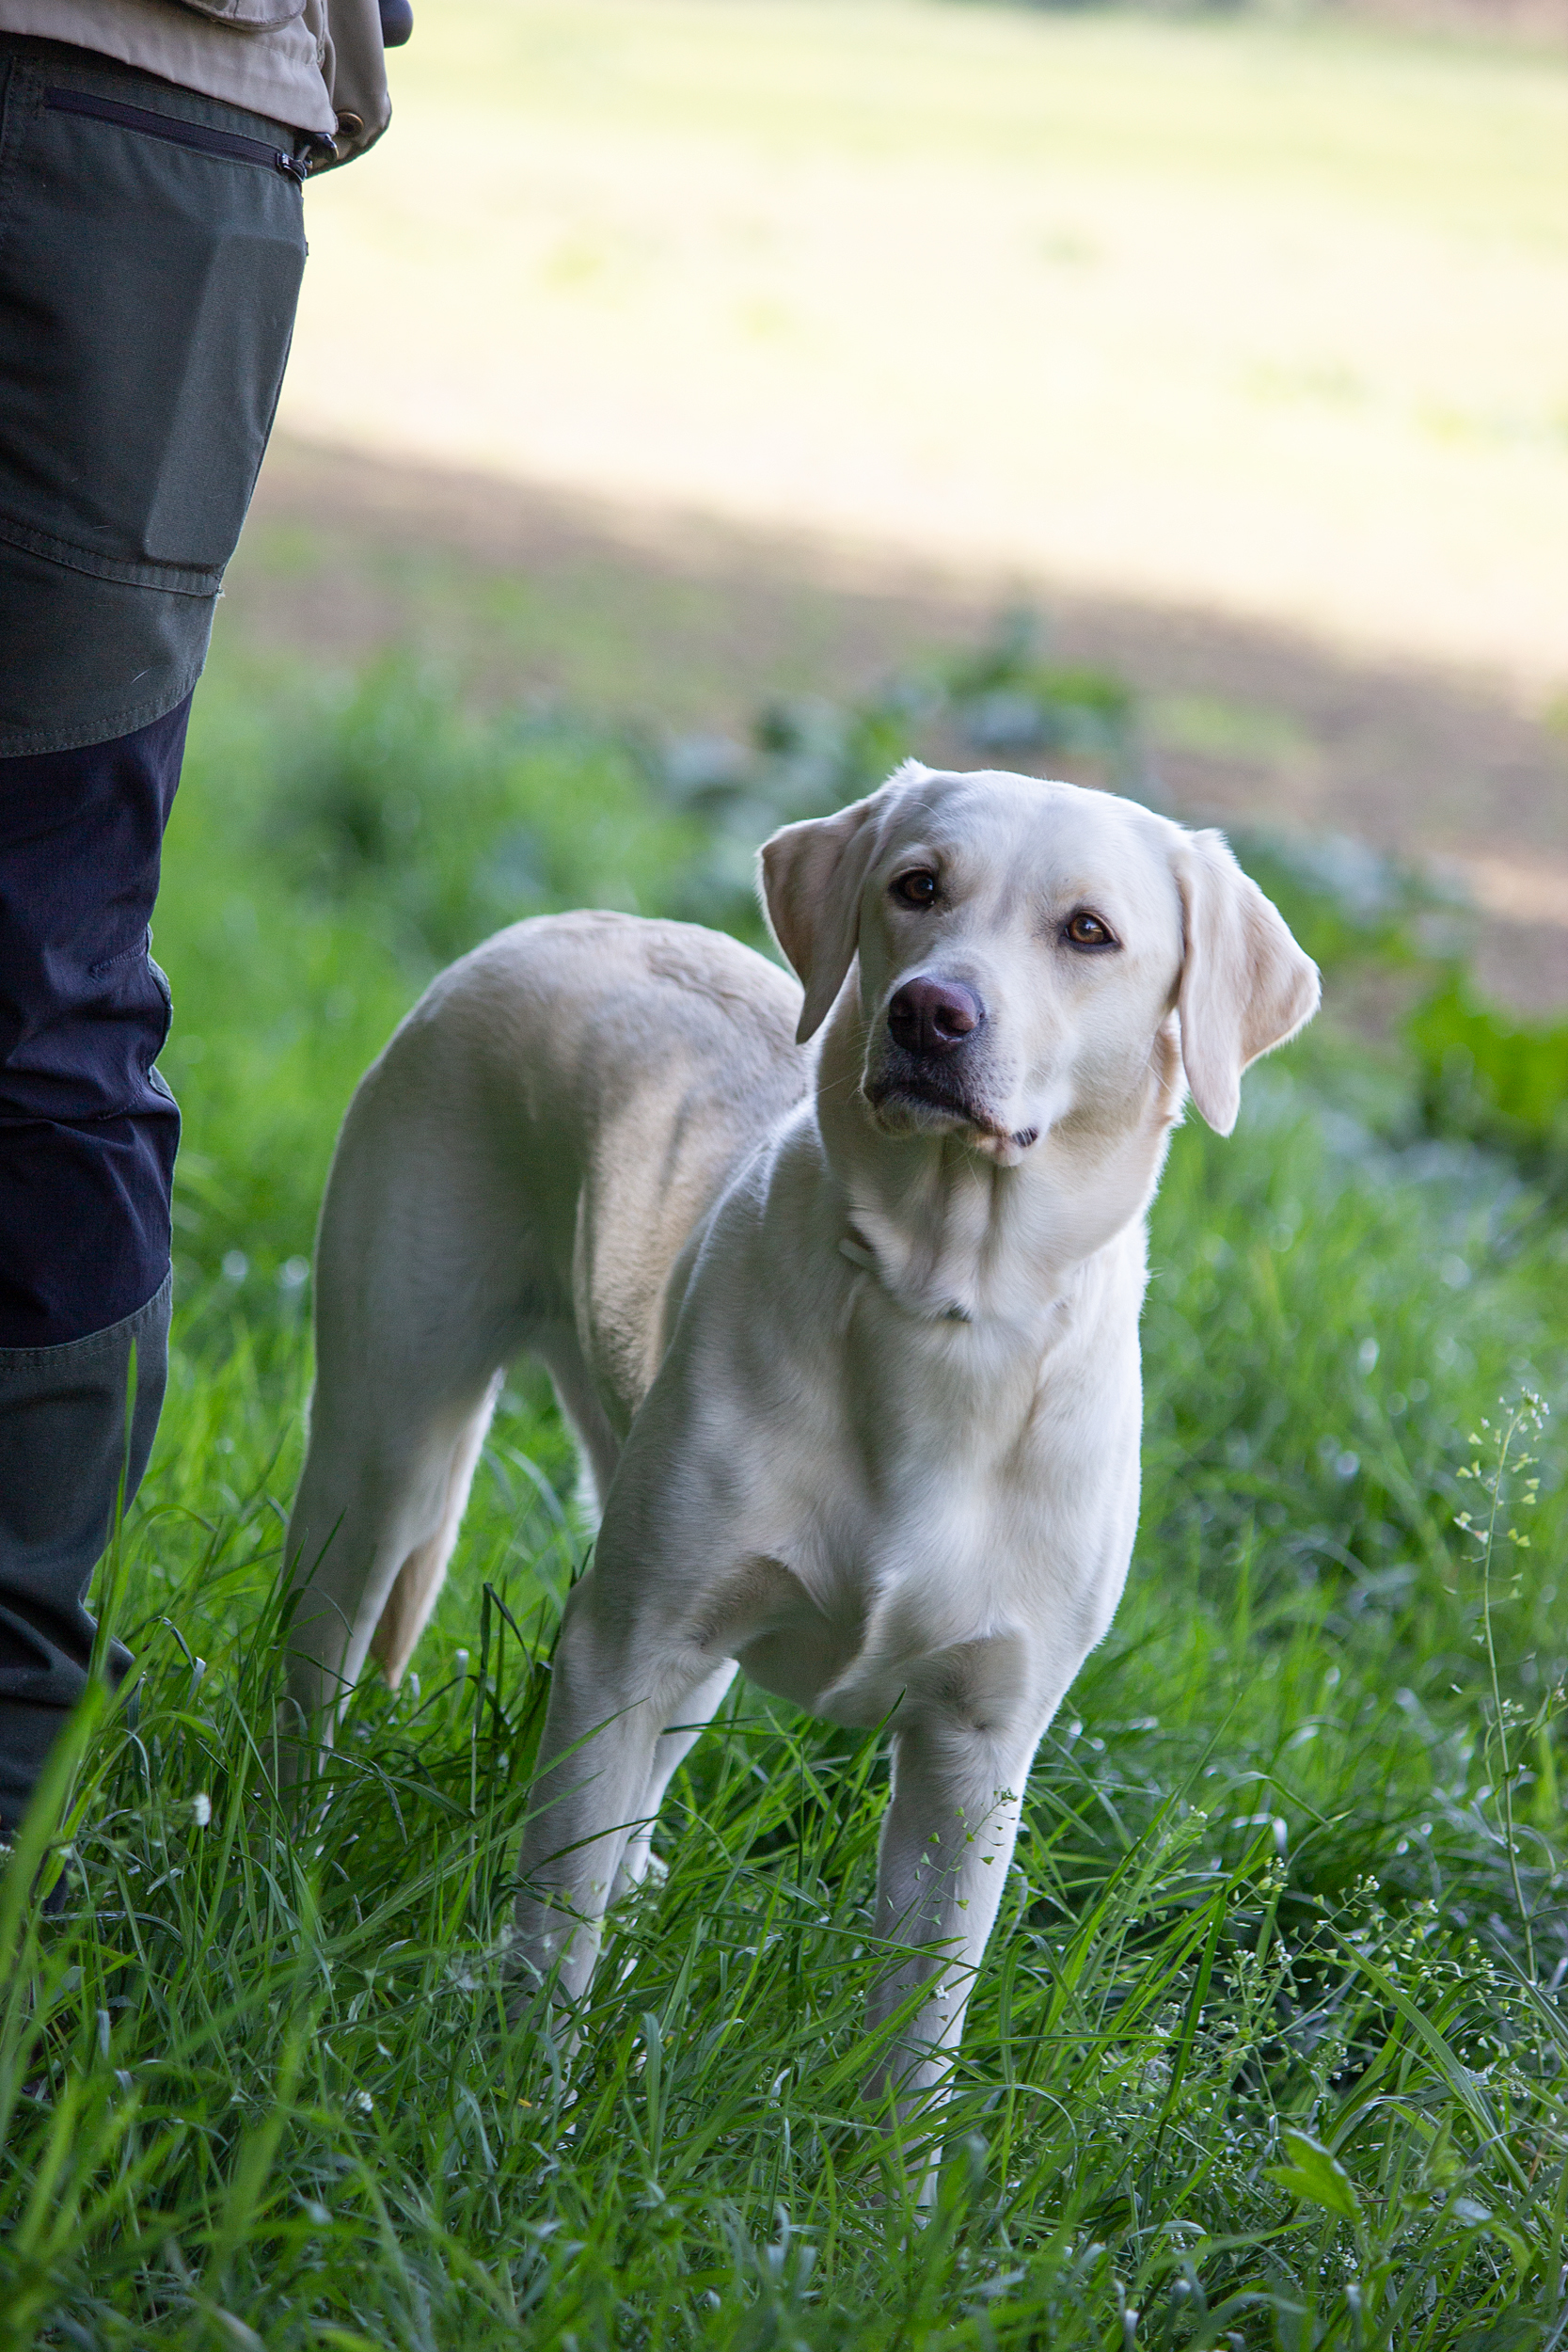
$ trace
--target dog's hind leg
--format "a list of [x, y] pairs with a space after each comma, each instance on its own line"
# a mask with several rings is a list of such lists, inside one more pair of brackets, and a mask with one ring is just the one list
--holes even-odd
[[[401, 1675], [439, 1588], [505, 1366], [529, 1343], [531, 1267], [524, 1221], [483, 1156], [456, 1154], [424, 1113], [390, 1115], [385, 1075], [372, 1074], [345, 1122], [324, 1209], [316, 1272], [317, 1371], [307, 1459], [289, 1528], [286, 1563], [290, 1597], [287, 1738], [306, 1749], [329, 1739], [341, 1704], [364, 1669], [372, 1642], [391, 1681]], [[279, 1757], [285, 1774], [298, 1770], [299, 1755]]]
[[297, 1591], [288, 1629], [288, 1685], [296, 1733], [330, 1740], [336, 1716], [373, 1651], [395, 1688], [440, 1588], [502, 1376], [499, 1370], [423, 1411], [391, 1416], [373, 1431], [365, 1428], [363, 1406], [344, 1417], [334, 1395], [320, 1395], [308, 1460], [289, 1531], [289, 1565]]
[[461, 1427], [451, 1451], [439, 1519], [434, 1533], [409, 1550], [394, 1579], [371, 1638], [370, 1654], [376, 1659], [389, 1686], [396, 1690], [438, 1596], [470, 1492], [473, 1476], [505, 1375], [496, 1372], [477, 1411]]

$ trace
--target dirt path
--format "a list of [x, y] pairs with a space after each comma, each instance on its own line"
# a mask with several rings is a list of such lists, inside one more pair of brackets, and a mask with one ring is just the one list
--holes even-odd
[[[546, 692], [606, 714], [641, 717], [671, 728], [742, 726], [760, 700], [778, 691], [855, 692], [922, 651], [972, 638], [1018, 591], [1005, 570], [948, 571], [823, 540], [720, 525], [651, 505], [617, 507], [495, 478], [281, 442], [269, 460], [219, 622], [224, 644], [359, 660], [394, 646], [448, 663], [468, 690], [499, 700]], [[1169, 604], [1084, 593], [1061, 581], [1042, 599], [1058, 656], [1116, 667], [1140, 691], [1157, 766], [1172, 804], [1183, 814], [1343, 831], [1378, 847], [1447, 863], [1487, 911], [1478, 949], [1485, 984], [1512, 1003], [1538, 1009], [1568, 1004], [1568, 734], [1533, 716], [1497, 681], [1411, 661], [1352, 658], [1304, 634]]]

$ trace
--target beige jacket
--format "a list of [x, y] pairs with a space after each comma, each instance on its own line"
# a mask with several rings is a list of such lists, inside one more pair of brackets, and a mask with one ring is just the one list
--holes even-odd
[[0, 31], [40, 36], [104, 54], [177, 85], [333, 140], [339, 164], [362, 153], [385, 130], [390, 112], [377, 0], [0, 0]]

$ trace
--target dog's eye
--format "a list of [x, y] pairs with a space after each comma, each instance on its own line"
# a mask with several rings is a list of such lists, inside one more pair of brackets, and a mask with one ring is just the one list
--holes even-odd
[[1066, 926], [1065, 936], [1070, 944], [1081, 947], [1097, 948], [1114, 946], [1117, 943], [1107, 925], [1094, 914], [1081, 909], [1074, 914]]
[[930, 907], [937, 898], [939, 886], [936, 875], [928, 869], [912, 869], [895, 879], [892, 886], [893, 895], [907, 906], [923, 909]]

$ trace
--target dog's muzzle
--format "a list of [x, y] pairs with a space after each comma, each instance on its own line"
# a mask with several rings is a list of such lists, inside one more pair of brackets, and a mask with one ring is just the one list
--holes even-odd
[[894, 1133], [959, 1129], [987, 1155], [1013, 1159], [1037, 1140], [1036, 1129], [1014, 1135], [1003, 1125], [982, 1095], [983, 1073], [975, 1068], [974, 1050], [987, 1025], [986, 1006], [977, 993], [964, 982], [922, 977], [902, 983], [888, 1004], [882, 1051], [864, 1087], [865, 1098], [883, 1127]]

